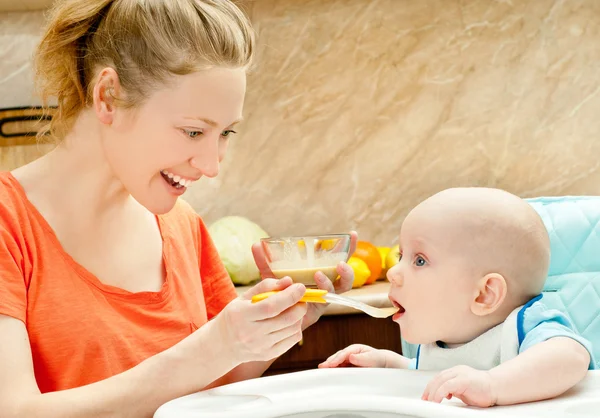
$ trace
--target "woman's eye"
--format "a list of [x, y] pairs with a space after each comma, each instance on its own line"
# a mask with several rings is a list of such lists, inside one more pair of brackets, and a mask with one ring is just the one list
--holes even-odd
[[233, 130], [227, 130], [222, 132], [221, 136], [226, 138], [228, 137], [232, 134], [236, 134], [237, 132]]
[[190, 130], [183, 129], [183, 131], [189, 138], [194, 139], [198, 137], [203, 133], [202, 131], [198, 131]]
[[402, 258], [402, 252], [399, 252], [398, 257], [399, 262]]
[[427, 262], [426, 261], [423, 257], [419, 256], [418, 255], [415, 259], [415, 265], [418, 267], [424, 266]]

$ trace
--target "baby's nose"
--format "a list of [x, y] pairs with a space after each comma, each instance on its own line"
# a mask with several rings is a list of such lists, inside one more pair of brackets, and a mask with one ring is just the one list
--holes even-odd
[[401, 286], [403, 283], [403, 276], [400, 270], [399, 264], [396, 264], [395, 266], [389, 269], [386, 275], [387, 278], [390, 283], [395, 286]]

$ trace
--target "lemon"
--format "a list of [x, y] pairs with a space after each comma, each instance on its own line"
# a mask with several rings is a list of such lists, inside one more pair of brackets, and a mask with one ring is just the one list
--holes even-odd
[[371, 276], [371, 272], [368, 267], [366, 263], [361, 259], [356, 257], [350, 257], [347, 263], [354, 271], [354, 281], [352, 287], [354, 288], [358, 288], [364, 285], [369, 277]]
[[317, 245], [318, 248], [320, 246], [321, 249], [327, 251], [331, 250], [335, 247], [336, 241], [332, 239], [329, 239], [325, 240], [321, 240]]
[[376, 247], [379, 252], [381, 257], [382, 263], [382, 270], [379, 278], [377, 279], [382, 279], [386, 278], [387, 269], [386, 264], [386, 258], [389, 253], [391, 249], [390, 247]]
[[385, 261], [387, 256], [391, 249], [390, 247], [377, 247], [377, 249], [379, 252], [381, 256], [382, 262], [382, 269], [385, 269], [386, 267], [386, 263]]
[[400, 251], [399, 249], [399, 245], [395, 245], [395, 246], [391, 248], [385, 259], [386, 267], [388, 270], [398, 263], [399, 261], [399, 255]]

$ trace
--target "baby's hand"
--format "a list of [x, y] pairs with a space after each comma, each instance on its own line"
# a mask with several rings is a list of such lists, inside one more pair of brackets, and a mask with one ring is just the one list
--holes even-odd
[[358, 344], [348, 346], [344, 349], [339, 351], [317, 366], [320, 368], [329, 368], [353, 366], [359, 367], [386, 368], [386, 350], [378, 350], [366, 345]]
[[492, 379], [488, 371], [477, 370], [467, 366], [457, 366], [441, 372], [428, 384], [422, 396], [423, 400], [440, 403], [445, 398], [450, 399], [455, 396], [469, 406], [485, 407], [493, 406], [497, 400], [497, 396], [494, 392], [492, 383]]

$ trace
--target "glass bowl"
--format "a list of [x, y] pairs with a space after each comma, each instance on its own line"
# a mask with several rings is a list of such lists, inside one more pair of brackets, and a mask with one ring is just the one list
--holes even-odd
[[261, 238], [261, 244], [266, 256], [266, 260], [275, 278], [291, 277], [294, 282], [302, 283], [308, 286], [316, 286], [314, 276], [317, 271], [323, 272], [329, 279], [333, 281], [339, 278], [336, 268], [340, 261], [346, 262], [349, 258], [350, 234], [330, 234], [326, 235], [319, 235], [276, 237]]

